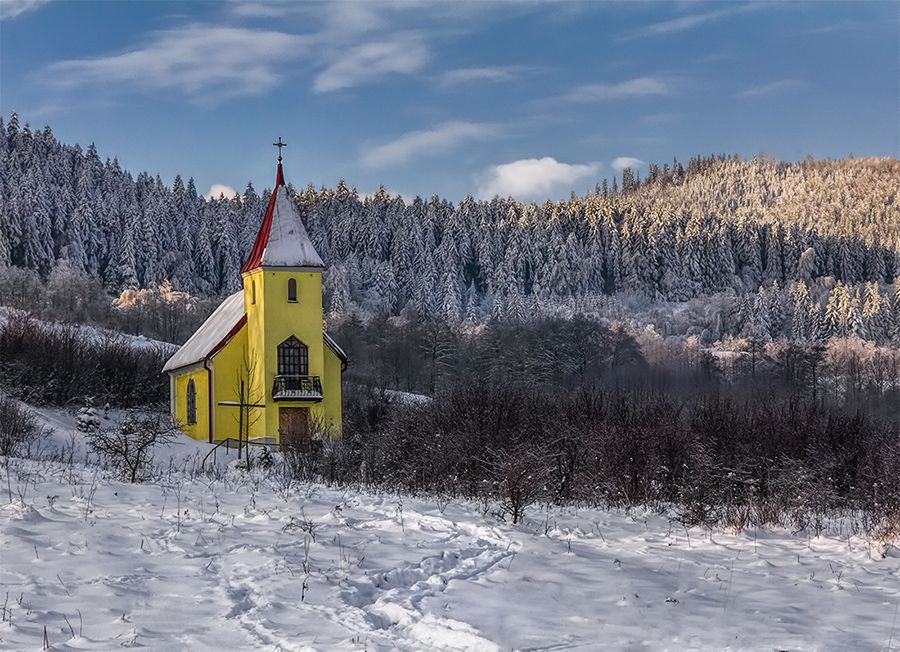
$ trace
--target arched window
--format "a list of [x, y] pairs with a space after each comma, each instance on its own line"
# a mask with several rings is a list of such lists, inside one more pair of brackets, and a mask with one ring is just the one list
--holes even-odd
[[186, 392], [187, 418], [188, 425], [196, 424], [197, 420], [196, 407], [196, 391], [195, 384], [193, 379], [189, 379]]
[[297, 302], [297, 286], [296, 279], [290, 277], [287, 284], [287, 298], [288, 302]]
[[251, 304], [255, 304], [256, 302], [256, 293], [255, 280], [251, 280]]
[[295, 337], [292, 336], [278, 346], [277, 355], [278, 375], [283, 376], [308, 376], [308, 347]]

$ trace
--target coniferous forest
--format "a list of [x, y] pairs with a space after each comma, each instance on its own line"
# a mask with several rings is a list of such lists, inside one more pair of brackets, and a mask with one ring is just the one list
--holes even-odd
[[[340, 180], [335, 188], [292, 189], [312, 240], [326, 263], [326, 307], [332, 318], [359, 309], [368, 314], [411, 314], [461, 323], [481, 323], [494, 319], [524, 320], [537, 315], [585, 314], [621, 320], [637, 314], [663, 334], [696, 335], [708, 343], [729, 336], [812, 341], [853, 334], [883, 344], [900, 342], [900, 291], [894, 280], [900, 272], [900, 162], [893, 159], [808, 160], [796, 163], [711, 155], [649, 167], [644, 179], [626, 168], [620, 178], [598, 180], [594, 192], [564, 201], [524, 204], [511, 198], [451, 202], [438, 197], [405, 199], [380, 191], [364, 198]], [[240, 265], [251, 244], [270, 193], [248, 184], [241, 197], [204, 199], [191, 180], [177, 176], [171, 188], [145, 171], [135, 177], [95, 149], [61, 144], [48, 127], [35, 131], [13, 114], [0, 125], [0, 265], [33, 272], [43, 283], [61, 270], [91, 277], [112, 296], [132, 296], [142, 288], [164, 287], [198, 302], [237, 290]], [[652, 306], [709, 299], [715, 314], [690, 312], [689, 323], [678, 325], [678, 313], [654, 317]], [[25, 281], [19, 276], [0, 284], [10, 304]]]

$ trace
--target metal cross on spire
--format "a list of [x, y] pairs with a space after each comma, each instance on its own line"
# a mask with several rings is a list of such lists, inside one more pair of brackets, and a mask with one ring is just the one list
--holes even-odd
[[287, 146], [287, 143], [282, 142], [280, 135], [276, 143], [272, 145], [278, 147], [278, 162], [281, 163], [282, 161], [282, 151], [281, 153], [282, 148]]

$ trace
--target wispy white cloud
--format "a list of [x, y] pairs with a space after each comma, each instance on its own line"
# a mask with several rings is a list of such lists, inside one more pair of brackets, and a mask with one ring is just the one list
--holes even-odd
[[225, 198], [230, 199], [238, 195], [237, 191], [233, 188], [224, 184], [212, 184], [208, 191], [203, 196], [207, 199], [216, 199], [223, 195]]
[[57, 87], [70, 88], [82, 86], [114, 87], [124, 85], [146, 90], [174, 89], [189, 97], [197, 98], [211, 93], [220, 96], [239, 96], [260, 94], [278, 85], [283, 79], [284, 62], [302, 55], [310, 46], [307, 38], [282, 32], [195, 24], [154, 33], [145, 45], [121, 53], [103, 57], [61, 61], [50, 65], [47, 71], [48, 82]]
[[365, 149], [361, 158], [361, 163], [368, 167], [402, 163], [417, 157], [446, 151], [467, 141], [485, 140], [497, 136], [500, 130], [492, 124], [455, 121], [440, 124], [430, 129], [407, 132], [393, 141]]
[[862, 30], [866, 28], [866, 23], [855, 20], [843, 20], [835, 23], [821, 25], [818, 27], [812, 28], [804, 33], [814, 35], [826, 35], [836, 33], [841, 33], [845, 34], [856, 31]]
[[330, 2], [326, 0], [301, 2], [294, 0], [235, 0], [227, 3], [227, 7], [232, 15], [240, 18], [259, 19], [284, 18], [298, 15], [307, 17], [312, 21], [324, 23], [324, 31], [328, 31], [336, 35], [340, 32], [355, 34], [384, 28], [386, 24], [384, 16], [386, 11], [399, 8], [397, 3], [382, 0], [370, 2], [356, 2], [350, 1]]
[[426, 45], [418, 35], [410, 34], [400, 34], [391, 39], [365, 43], [340, 51], [332, 61], [314, 79], [313, 88], [315, 92], [320, 93], [338, 90], [359, 85], [391, 73], [410, 74], [419, 71], [428, 61], [430, 53]]
[[47, 4], [50, 0], [0, 0], [0, 18], [7, 20], [13, 19], [27, 12], [33, 11]]
[[801, 85], [801, 82], [791, 79], [783, 79], [756, 86], [750, 87], [739, 92], [736, 96], [740, 98], [747, 98], [771, 95], [796, 88]]
[[237, 1], [228, 3], [228, 9], [236, 16], [252, 18], [272, 18], [283, 17], [296, 12], [297, 8], [296, 4], [285, 2], [264, 2], [257, 0], [250, 0], [246, 1]]
[[635, 157], [621, 156], [614, 159], [611, 163], [611, 167], [620, 172], [626, 168], [636, 168], [644, 165], [644, 161]]
[[664, 81], [651, 77], [642, 77], [618, 83], [599, 83], [587, 84], [579, 86], [565, 96], [564, 99], [574, 102], [597, 102], [657, 95], [666, 95], [670, 93], [670, 88]]
[[519, 160], [494, 166], [485, 174], [477, 190], [477, 196], [487, 199], [496, 196], [512, 196], [523, 200], [553, 198], [559, 197], [575, 189], [576, 184], [597, 175], [601, 167], [600, 163], [572, 164], [560, 162], [551, 157], [544, 157]]
[[749, 4], [733, 5], [723, 8], [701, 13], [695, 13], [649, 24], [636, 29], [624, 32], [617, 37], [617, 41], [625, 41], [637, 38], [659, 36], [682, 32], [727, 18], [734, 15], [757, 9], [759, 7]]
[[[383, 32], [388, 31], [391, 25], [397, 23], [396, 18], [390, 14], [395, 11], [413, 8], [412, 3], [390, 2], [383, 0], [379, 2], [340, 1], [336, 2], [332, 1], [319, 4], [313, 3], [301, 3], [291, 0], [288, 4], [305, 11], [313, 18], [320, 17], [325, 21], [324, 31], [335, 37], [340, 38], [341, 34], [355, 35], [375, 31]], [[326, 11], [321, 11], [324, 4]]]
[[528, 68], [524, 66], [487, 66], [483, 67], [458, 68], [446, 71], [441, 77], [440, 84], [444, 87], [450, 87], [473, 82], [503, 82], [515, 80]]
[[44, 77], [55, 89], [72, 89], [89, 86], [112, 91], [173, 89], [196, 101], [213, 102], [230, 97], [262, 94], [282, 83], [290, 76], [306, 70], [312, 72], [312, 90], [317, 93], [338, 91], [374, 81], [389, 75], [413, 74], [422, 69], [432, 56], [425, 35], [419, 32], [392, 30], [391, 12], [399, 11], [401, 4], [340, 2], [327, 5], [317, 4], [242, 1], [228, 4], [231, 17], [246, 22], [255, 18], [268, 19], [287, 17], [291, 14], [308, 16], [311, 29], [298, 34], [287, 26], [296, 20], [279, 20], [277, 28], [254, 28], [239, 26], [197, 23], [150, 33], [143, 42], [124, 51], [94, 58], [59, 61], [46, 68]]
[[642, 116], [641, 121], [645, 124], [653, 126], [656, 126], [669, 123], [676, 119], [676, 114], [668, 112], [661, 112], [659, 113], [655, 113]]

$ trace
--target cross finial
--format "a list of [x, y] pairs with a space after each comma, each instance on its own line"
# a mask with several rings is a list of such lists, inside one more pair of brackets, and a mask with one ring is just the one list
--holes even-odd
[[278, 147], [278, 162], [281, 163], [282, 161], [282, 151], [281, 153], [282, 148], [287, 146], [287, 143], [282, 142], [280, 135], [276, 143], [272, 145]]

